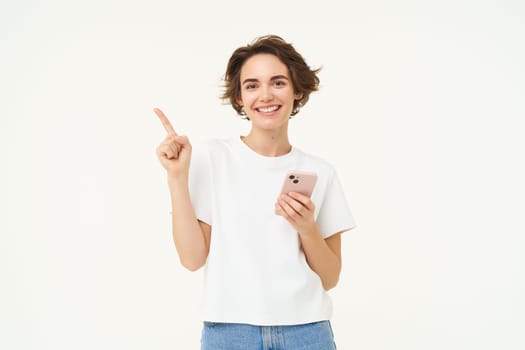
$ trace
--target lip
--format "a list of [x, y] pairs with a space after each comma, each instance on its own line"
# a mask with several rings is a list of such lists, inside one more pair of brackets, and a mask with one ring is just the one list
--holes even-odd
[[[274, 104], [275, 105], [270, 105], [255, 107], [254, 110], [258, 113], [264, 115], [270, 116], [277, 112], [281, 109], [282, 105], [278, 105]], [[278, 107], [276, 109], [269, 112], [260, 111], [262, 110], [260, 109], [265, 109], [272, 108], [274, 107]]]

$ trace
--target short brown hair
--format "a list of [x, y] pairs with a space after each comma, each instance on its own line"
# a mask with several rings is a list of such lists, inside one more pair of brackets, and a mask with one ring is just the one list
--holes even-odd
[[293, 46], [280, 37], [275, 35], [267, 35], [255, 39], [252, 43], [235, 50], [229, 60], [224, 78], [225, 84], [225, 90], [221, 98], [224, 100], [228, 100], [239, 115], [243, 115], [242, 111], [242, 107], [238, 102], [241, 94], [240, 73], [243, 65], [247, 59], [257, 54], [271, 54], [279, 58], [282, 63], [287, 66], [293, 86], [295, 94], [302, 94], [301, 98], [294, 101], [292, 116], [298, 113], [300, 108], [305, 105], [309, 98], [310, 93], [318, 90], [319, 84], [319, 79], [317, 74], [321, 69], [312, 70], [306, 63], [302, 56], [297, 52]]

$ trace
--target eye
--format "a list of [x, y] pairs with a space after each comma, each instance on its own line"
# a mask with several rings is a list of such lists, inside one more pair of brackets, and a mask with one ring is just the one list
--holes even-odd
[[257, 85], [253, 83], [251, 84], [247, 84], [245, 85], [245, 89], [248, 90], [254, 89], [258, 86]]
[[274, 82], [274, 85], [279, 87], [286, 86], [286, 82], [282, 80], [278, 80]]

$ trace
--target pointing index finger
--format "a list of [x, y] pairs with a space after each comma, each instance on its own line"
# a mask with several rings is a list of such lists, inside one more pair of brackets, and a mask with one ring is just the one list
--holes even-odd
[[159, 118], [168, 134], [171, 135], [178, 135], [175, 131], [169, 120], [160, 109], [156, 108], [154, 108], [154, 111], [155, 113]]

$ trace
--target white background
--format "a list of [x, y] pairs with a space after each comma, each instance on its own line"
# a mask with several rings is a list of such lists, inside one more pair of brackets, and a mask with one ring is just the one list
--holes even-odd
[[322, 66], [321, 89], [291, 123], [290, 138], [295, 146], [325, 158], [337, 168], [358, 226], [343, 238], [344, 267], [338, 287], [331, 292], [335, 306], [333, 325], [339, 349], [525, 349], [525, 226], [523, 219], [525, 212], [525, 4], [521, 1], [327, 1], [191, 1], [9, 1], [0, 4], [1, 225], [0, 349], [199, 349], [202, 270], [192, 274], [181, 267], [171, 240], [168, 192], [164, 173], [153, 151], [165, 134], [151, 108], [162, 107], [180, 133], [187, 134], [193, 143], [212, 137], [227, 137], [246, 133], [250, 124], [237, 118], [230, 106], [220, 104], [221, 78], [232, 51], [258, 36], [274, 32], [292, 43], [312, 67]]

